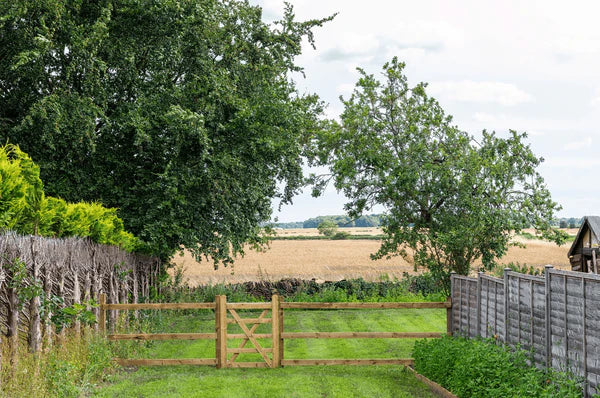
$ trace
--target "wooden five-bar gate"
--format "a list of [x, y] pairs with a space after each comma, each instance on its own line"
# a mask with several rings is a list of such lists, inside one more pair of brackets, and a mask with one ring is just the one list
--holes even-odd
[[[280, 296], [274, 294], [271, 302], [249, 303], [228, 303], [225, 296], [216, 296], [215, 302], [207, 303], [157, 303], [135, 304], [106, 304], [106, 296], [101, 294], [99, 325], [102, 332], [106, 334], [106, 311], [115, 310], [162, 310], [211, 309], [215, 311], [215, 333], [165, 333], [143, 334], [107, 334], [108, 340], [193, 340], [206, 339], [215, 340], [216, 346], [215, 358], [173, 359], [115, 359], [122, 366], [183, 365], [212, 365], [218, 368], [255, 368], [264, 367], [275, 368], [283, 366], [314, 365], [377, 365], [390, 364], [411, 365], [414, 361], [410, 358], [386, 359], [284, 359], [284, 339], [314, 339], [337, 338], [347, 339], [380, 338], [392, 339], [405, 338], [439, 338], [445, 334], [438, 332], [284, 332], [284, 309], [436, 309], [445, 308], [447, 316], [447, 335], [451, 334], [452, 319], [451, 302], [375, 302], [369, 303], [347, 302], [326, 303], [306, 302], [284, 302]], [[258, 353], [263, 360], [259, 362], [241, 362], [237, 360], [241, 353]], [[257, 318], [243, 318], [237, 310], [263, 310]], [[271, 333], [255, 333], [260, 324], [271, 324]], [[227, 324], [237, 324], [243, 333], [228, 333]], [[242, 339], [238, 347], [229, 347], [227, 342], [232, 339]], [[272, 341], [271, 347], [263, 347], [258, 339], [268, 339]]]

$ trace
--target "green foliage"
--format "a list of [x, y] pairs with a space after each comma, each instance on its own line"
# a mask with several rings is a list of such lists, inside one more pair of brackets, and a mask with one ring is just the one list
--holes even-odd
[[0, 200], [0, 229], [10, 229], [22, 234], [31, 234], [52, 237], [88, 237], [93, 241], [99, 243], [119, 246], [128, 251], [144, 249], [142, 243], [130, 233], [126, 232], [122, 221], [117, 215], [117, 210], [113, 208], [106, 208], [97, 203], [68, 203], [60, 198], [48, 197], [44, 196], [44, 187], [39, 175], [39, 167], [17, 146], [10, 143], [0, 148], [0, 193], [5, 200]]
[[544, 270], [533, 266], [527, 266], [527, 264], [521, 264], [518, 262], [511, 262], [507, 264], [499, 264], [492, 270], [492, 274], [500, 278], [504, 277], [504, 269], [508, 268], [513, 271], [520, 273], [525, 274], [536, 276], [543, 276]]
[[560, 228], [567, 228], [568, 226], [568, 224], [566, 220], [560, 220], [559, 227]]
[[332, 18], [296, 22], [291, 5], [287, 6], [282, 20], [269, 25], [263, 22], [261, 8], [240, 0], [146, 1], [142, 0], [90, 2], [74, 0], [0, 1], [0, 81], [4, 90], [0, 98], [0, 141], [17, 143], [37, 161], [48, 193], [72, 202], [99, 200], [104, 206], [117, 208], [126, 228], [148, 244], [153, 252], [166, 259], [183, 246], [197, 254], [228, 263], [249, 244], [255, 248], [267, 242], [258, 227], [272, 217], [272, 200], [288, 203], [304, 184], [302, 169], [305, 146], [322, 126], [322, 104], [316, 95], [298, 93], [291, 74], [303, 71], [295, 62], [305, 40], [313, 46], [313, 30]]
[[551, 371], [544, 371], [528, 365], [528, 354], [521, 350], [514, 351], [496, 345], [493, 341], [483, 340], [469, 340], [461, 338], [445, 337], [441, 339], [419, 341], [415, 343], [413, 355], [415, 362], [415, 370], [421, 374], [440, 384], [462, 398], [473, 397], [566, 397], [580, 398], [582, 389], [581, 383], [573, 375]]
[[74, 303], [70, 306], [64, 306], [64, 298], [53, 296], [53, 301], [51, 299], [49, 308], [52, 312], [51, 321], [56, 327], [57, 331], [61, 330], [65, 327], [70, 327], [77, 321], [84, 325], [90, 326], [97, 322], [94, 313], [90, 310], [88, 310], [88, 306], [91, 308], [98, 306], [93, 301], [81, 303], [82, 304]]
[[22, 309], [24, 304], [28, 302], [32, 298], [37, 296], [43, 293], [41, 281], [32, 280], [32, 278], [27, 270], [26, 264], [20, 258], [16, 258], [11, 261], [5, 261], [4, 269], [6, 273], [6, 284], [8, 288], [16, 290], [18, 301], [18, 308]]
[[39, 176], [39, 167], [35, 165], [29, 156], [17, 146], [8, 144], [0, 148], [0, 199], [0, 229], [12, 229], [24, 233], [36, 233], [41, 219], [41, 211], [45, 201], [42, 182]]
[[337, 233], [338, 225], [334, 222], [330, 220], [327, 220], [320, 223], [317, 228], [319, 232], [319, 234], [321, 234], [327, 237], [331, 237]]
[[350, 233], [343, 231], [338, 231], [340, 232], [336, 232], [332, 237], [331, 235], [331, 239], [336, 240], [344, 240], [348, 239], [351, 235]]
[[402, 282], [407, 286], [407, 290], [413, 293], [419, 294], [426, 296], [441, 294], [448, 296], [450, 291], [450, 287], [447, 280], [439, 275], [436, 275], [430, 272], [426, 272], [415, 275], [410, 275], [404, 271]]
[[[348, 240], [381, 240], [383, 237], [383, 235], [358, 235], [347, 233], [349, 232], [341, 231], [336, 234], [340, 234], [339, 237]], [[272, 240], [326, 240], [331, 238], [326, 236], [298, 235], [292, 236], [275, 236], [270, 239]], [[331, 239], [336, 239], [332, 237]]]
[[533, 225], [544, 237], [561, 244], [567, 235], [551, 226], [554, 214], [560, 207], [552, 200], [543, 179], [537, 171], [542, 159], [535, 156], [525, 141], [526, 135], [511, 131], [507, 139], [484, 131], [478, 140], [454, 126], [437, 101], [426, 94], [426, 84], [422, 83], [410, 88], [403, 73], [405, 65], [395, 58], [383, 67], [383, 82], [359, 69], [360, 77], [350, 98], [342, 99], [345, 109], [341, 116], [341, 123], [323, 132], [316, 141], [310, 164], [330, 167], [330, 175], [311, 176], [315, 195], [321, 194], [330, 181], [350, 199], [345, 206], [350, 217], [356, 218], [377, 204], [389, 209], [383, 220], [384, 241], [373, 259], [401, 255], [415, 264], [447, 278], [451, 271], [466, 275], [474, 261], [481, 259], [485, 268], [491, 269], [497, 259], [506, 253], [513, 233]]

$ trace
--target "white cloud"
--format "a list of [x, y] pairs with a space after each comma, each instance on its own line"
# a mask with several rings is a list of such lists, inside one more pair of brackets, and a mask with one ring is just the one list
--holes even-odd
[[564, 146], [564, 150], [569, 151], [578, 150], [588, 148], [592, 146], [593, 141], [591, 136], [589, 136], [582, 140], [575, 140], [568, 143]]
[[557, 39], [552, 46], [555, 51], [562, 55], [588, 55], [600, 52], [600, 37], [580, 36], [578, 37], [574, 36], [566, 37], [564, 36]]
[[459, 81], [442, 81], [434, 82], [429, 85], [429, 92], [435, 95], [451, 100], [462, 102], [491, 103], [497, 103], [506, 106], [512, 106], [533, 101], [533, 96], [517, 87], [513, 84], [493, 81], [482, 81], [478, 82], [469, 80], [463, 80]]
[[547, 167], [575, 169], [588, 170], [591, 168], [596, 168], [600, 166], [600, 159], [593, 157], [550, 157], [545, 159], [545, 164]]
[[379, 39], [372, 35], [364, 35], [353, 33], [349, 33], [345, 35], [344, 39], [336, 43], [335, 46], [329, 48], [322, 52], [321, 57], [322, 61], [341, 61], [349, 59], [364, 58], [372, 58], [373, 56], [381, 45]]
[[339, 94], [345, 96], [352, 93], [355, 87], [355, 84], [347, 83], [342, 83], [337, 86], [336, 89]]

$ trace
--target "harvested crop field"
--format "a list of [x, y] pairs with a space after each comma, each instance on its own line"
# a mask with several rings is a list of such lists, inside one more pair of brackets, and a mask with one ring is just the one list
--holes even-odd
[[[173, 258], [176, 264], [184, 267], [185, 274], [191, 285], [197, 285], [267, 280], [278, 280], [286, 278], [315, 279], [319, 281], [330, 281], [362, 277], [367, 280], [379, 280], [382, 275], [401, 277], [404, 272], [414, 273], [413, 266], [400, 257], [374, 261], [368, 256], [379, 248], [380, 242], [376, 240], [273, 240], [267, 252], [248, 251], [245, 257], [237, 259], [233, 268], [223, 267], [215, 271], [211, 263], [204, 261], [198, 264], [189, 253]], [[547, 264], [551, 264], [558, 268], [571, 269], [566, 255], [571, 243], [559, 247], [553, 243], [536, 240], [518, 239], [528, 246], [525, 248], [511, 247], [506, 256], [502, 259], [502, 263], [517, 262], [542, 268]], [[355, 228], [356, 234], [364, 234], [360, 228]]]

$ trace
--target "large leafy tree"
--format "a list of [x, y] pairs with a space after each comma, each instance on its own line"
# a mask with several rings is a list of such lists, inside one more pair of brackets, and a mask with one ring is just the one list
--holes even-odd
[[297, 22], [289, 5], [282, 20], [269, 26], [261, 20], [261, 9], [237, 0], [101, 0], [97, 1], [57, 0], [17, 0], [0, 2], [0, 140], [16, 143], [38, 163], [48, 193], [70, 201], [99, 200], [108, 207], [118, 207], [126, 228], [148, 243], [154, 252], [166, 257], [183, 245], [197, 254], [228, 262], [248, 244], [263, 244], [258, 225], [271, 217], [271, 200], [289, 201], [303, 183], [302, 158], [306, 144], [320, 127], [321, 103], [315, 95], [299, 95], [291, 75], [302, 70], [293, 62], [305, 38], [312, 44], [312, 29], [329, 19]]
[[485, 131], [478, 139], [458, 129], [436, 101], [426, 94], [426, 85], [422, 83], [410, 88], [403, 73], [404, 65], [395, 58], [383, 67], [383, 83], [359, 69], [361, 76], [351, 97], [343, 101], [345, 108], [339, 125], [323, 133], [316, 145], [314, 165], [329, 165], [330, 173], [313, 177], [317, 195], [330, 181], [350, 199], [345, 208], [355, 218], [375, 205], [383, 205], [388, 212], [383, 218], [384, 240], [375, 258], [397, 255], [405, 256], [417, 266], [424, 266], [446, 279], [451, 270], [466, 275], [475, 261], [480, 259], [486, 268], [493, 267], [495, 259], [505, 254], [514, 233], [532, 225], [548, 238], [560, 243], [565, 240], [564, 234], [552, 229], [550, 223], [559, 206], [553, 201], [537, 169], [542, 159], [535, 156], [525, 141], [526, 135], [511, 131], [507, 139]]

